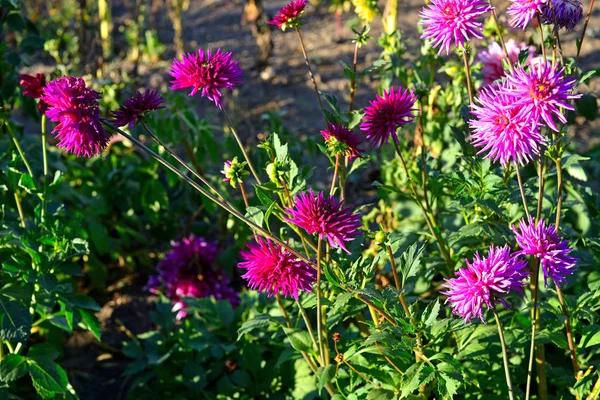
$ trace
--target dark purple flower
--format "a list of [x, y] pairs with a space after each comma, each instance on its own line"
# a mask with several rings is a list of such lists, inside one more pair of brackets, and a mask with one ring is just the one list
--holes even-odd
[[91, 157], [99, 154], [107, 145], [109, 137], [100, 120], [100, 111], [98, 101], [101, 97], [100, 93], [86, 87], [84, 80], [76, 77], [63, 77], [47, 83], [41, 98], [48, 106], [46, 116], [54, 122], [59, 122], [53, 133], [59, 140], [58, 147], [64, 148], [68, 152], [81, 156]]
[[164, 289], [164, 294], [174, 302], [173, 310], [178, 312], [178, 319], [186, 315], [183, 299], [187, 297], [199, 298], [212, 297], [218, 300], [228, 300], [234, 307], [239, 304], [238, 294], [231, 288], [229, 278], [223, 273], [215, 268], [214, 264], [217, 253], [217, 244], [195, 236], [191, 235], [178, 242], [172, 241], [172, 249], [157, 267], [158, 275], [150, 277], [146, 289], [156, 294], [160, 288]]
[[450, 303], [454, 313], [469, 322], [473, 317], [477, 317], [484, 322], [483, 308], [484, 304], [489, 308], [494, 308], [498, 303], [502, 303], [505, 307], [509, 307], [504, 299], [512, 290], [523, 295], [522, 287], [526, 285], [524, 281], [529, 273], [526, 261], [511, 253], [510, 249], [507, 244], [503, 247], [496, 247], [492, 245], [486, 258], [482, 258], [477, 251], [472, 262], [466, 261], [466, 268], [458, 270], [456, 278], [447, 279], [444, 285], [446, 291], [441, 293], [449, 296], [445, 303]]
[[171, 82], [171, 90], [193, 88], [189, 95], [192, 96], [200, 91], [202, 96], [206, 97], [213, 102], [220, 108], [222, 108], [221, 94], [220, 89], [226, 88], [231, 89], [242, 83], [241, 75], [242, 71], [239, 67], [239, 62], [231, 60], [232, 52], [222, 53], [219, 48], [214, 54], [210, 50], [204, 51], [200, 49], [195, 53], [184, 54], [181, 61], [175, 59], [169, 73], [175, 78]]
[[481, 39], [483, 36], [483, 25], [480, 17], [491, 9], [489, 2], [482, 0], [431, 0], [428, 6], [424, 7], [420, 14], [421, 20], [420, 22], [425, 28], [421, 38], [430, 40], [434, 48], [440, 47], [438, 53], [440, 55], [444, 49], [448, 55], [450, 49], [450, 45], [453, 41], [456, 48], [462, 47], [473, 37]]
[[324, 139], [329, 151], [333, 155], [337, 155], [339, 154], [346, 157], [350, 161], [361, 156], [362, 151], [359, 147], [361, 143], [361, 138], [355, 133], [346, 127], [345, 125], [329, 123], [327, 129], [320, 132]]
[[564, 28], [568, 31], [574, 30], [583, 17], [583, 9], [581, 0], [548, 0], [542, 7], [542, 21], [547, 24], [556, 24], [557, 29]]
[[565, 76], [565, 68], [558, 70], [558, 64], [552, 66], [552, 61], [532, 60], [527, 71], [521, 66], [516, 66], [511, 74], [507, 75], [507, 91], [516, 98], [515, 106], [522, 108], [522, 113], [537, 121], [543, 119], [547, 126], [555, 131], [559, 131], [553, 120], [553, 116], [563, 123], [567, 122], [566, 117], [562, 114], [561, 109], [574, 110], [573, 106], [569, 104], [571, 99], [581, 98], [582, 94], [571, 94], [574, 88], [576, 80]]
[[361, 216], [353, 212], [350, 207], [342, 208], [343, 204], [332, 196], [325, 198], [324, 192], [319, 192], [316, 197], [312, 189], [308, 192], [302, 192], [295, 197], [293, 206], [286, 209], [286, 211], [290, 216], [286, 220], [304, 229], [309, 234], [317, 234], [322, 238], [326, 238], [332, 248], [340, 248], [349, 253], [344, 243], [354, 240], [355, 236], [361, 234], [358, 230], [361, 226]]
[[284, 31], [288, 28], [297, 28], [299, 25], [299, 20], [301, 16], [304, 12], [306, 5], [306, 0], [294, 0], [279, 10], [276, 16], [271, 20], [268, 23], [276, 26]]
[[477, 119], [470, 119], [469, 124], [473, 132], [469, 138], [474, 146], [479, 149], [478, 154], [486, 153], [484, 157], [499, 162], [505, 167], [510, 161], [524, 165], [538, 155], [540, 148], [546, 144], [546, 140], [541, 133], [536, 121], [531, 114], [521, 113], [521, 108], [515, 105], [518, 101], [512, 94], [508, 94], [503, 87], [489, 86], [491, 87], [481, 89], [480, 93], [471, 106], [473, 116]]
[[536, 256], [539, 260], [542, 267], [546, 286], [549, 278], [553, 280], [558, 287], [567, 281], [565, 277], [573, 273], [578, 259], [569, 255], [572, 251], [567, 240], [562, 240], [562, 236], [556, 229], [554, 225], [546, 225], [545, 220], [539, 220], [536, 226], [533, 219], [529, 217], [528, 221], [520, 220], [518, 228], [513, 225], [512, 230], [514, 231], [517, 242], [521, 249], [516, 254]]
[[239, 268], [248, 270], [242, 277], [248, 281], [250, 288], [266, 293], [270, 297], [280, 293], [285, 296], [289, 296], [298, 299], [300, 291], [312, 292], [312, 285], [316, 278], [316, 270], [299, 259], [286, 249], [269, 240], [258, 237], [256, 243], [249, 243], [246, 250], [241, 252], [242, 262], [238, 263]]
[[40, 99], [43, 94], [43, 90], [46, 85], [46, 80], [44, 74], [40, 73], [36, 73], [36, 75], [34, 76], [23, 74], [18, 75], [19, 80], [19, 84], [23, 89], [23, 95], [30, 97], [34, 99], [39, 99], [38, 104], [38, 108], [42, 114], [47, 110], [48, 106], [44, 101]]
[[510, 4], [507, 11], [507, 14], [512, 16], [512, 18], [509, 22], [511, 26], [525, 29], [530, 22], [536, 15], [542, 11], [542, 7], [546, 0], [510, 0]]
[[128, 100], [116, 111], [112, 113], [113, 117], [112, 122], [118, 127], [128, 125], [132, 127], [136, 124], [149, 112], [160, 109], [165, 108], [162, 104], [166, 101], [154, 90], [148, 90], [143, 94], [139, 91], [132, 98]]
[[404, 89], [400, 86], [396, 90], [392, 87], [388, 92], [383, 91], [383, 96], [376, 95], [376, 99], [370, 102], [369, 106], [365, 108], [365, 113], [364, 120], [361, 124], [361, 130], [366, 133], [366, 138], [371, 141], [372, 146], [376, 146], [380, 148], [389, 141], [390, 134], [396, 142], [399, 143], [399, 139], [396, 133], [398, 127], [409, 123], [415, 119], [412, 113], [416, 98], [412, 90]]

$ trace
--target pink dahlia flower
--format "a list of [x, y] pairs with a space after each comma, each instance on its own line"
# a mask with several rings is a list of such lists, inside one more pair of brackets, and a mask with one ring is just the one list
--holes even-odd
[[[483, 85], [486, 86], [490, 85], [495, 81], [505, 76], [506, 74], [502, 61], [505, 57], [504, 49], [496, 42], [491, 42], [487, 50], [482, 51], [477, 54], [477, 58], [482, 66], [481, 72], [483, 76]], [[509, 59], [511, 64], [514, 64], [518, 62], [519, 55], [522, 50], [528, 50], [530, 60], [535, 56], [535, 46], [527, 46], [524, 42], [519, 45], [512, 39], [505, 42]]]
[[256, 242], [247, 245], [248, 249], [240, 253], [243, 260], [237, 266], [248, 271], [241, 277], [247, 280], [250, 288], [266, 293], [270, 297], [279, 293], [298, 299], [299, 291], [312, 292], [312, 285], [316, 278], [316, 271], [305, 262], [300, 260], [288, 250], [269, 240], [258, 237]]
[[425, 28], [421, 38], [429, 40], [434, 48], [440, 47], [438, 53], [440, 55], [444, 49], [447, 55], [450, 50], [450, 46], [453, 40], [456, 48], [463, 47], [466, 42], [470, 41], [471, 37], [482, 39], [483, 25], [480, 17], [491, 9], [489, 2], [482, 0], [431, 0], [429, 4], [420, 13], [421, 20], [420, 22]]
[[555, 24], [557, 29], [564, 28], [568, 31], [574, 30], [583, 17], [582, 0], [553, 0], [546, 2], [542, 8], [542, 21], [547, 24]]
[[359, 147], [361, 143], [361, 138], [355, 133], [344, 125], [329, 123], [327, 129], [320, 132], [331, 154], [335, 155], [340, 154], [346, 157], [351, 161], [356, 158], [360, 157], [362, 151]]
[[100, 110], [98, 101], [101, 97], [100, 93], [86, 87], [84, 80], [76, 77], [63, 77], [47, 83], [40, 100], [47, 104], [48, 108], [45, 113], [49, 119], [59, 123], [52, 132], [59, 141], [58, 146], [75, 155], [90, 157], [97, 155], [106, 147], [109, 137], [100, 120]]
[[354, 240], [355, 236], [361, 234], [358, 230], [361, 226], [361, 216], [353, 212], [350, 207], [342, 208], [343, 204], [332, 196], [326, 198], [324, 192], [319, 192], [316, 196], [311, 188], [308, 192], [304, 192], [297, 195], [294, 199], [294, 205], [285, 210], [290, 216], [286, 220], [304, 229], [309, 234], [317, 234], [322, 238], [328, 240], [329, 245], [333, 248], [340, 248], [349, 253], [344, 243]]
[[143, 94], [139, 91], [132, 98], [128, 100], [116, 111], [112, 113], [113, 118], [112, 121], [115, 126], [119, 127], [127, 125], [131, 127], [138, 123], [146, 114], [152, 111], [164, 108], [166, 107], [162, 104], [166, 101], [154, 90], [148, 90]]
[[478, 154], [486, 153], [483, 157], [500, 162], [503, 167], [511, 161], [519, 164], [524, 165], [538, 155], [540, 147], [546, 145], [546, 140], [541, 133], [536, 121], [530, 114], [522, 113], [520, 107], [516, 105], [517, 101], [514, 95], [507, 93], [504, 87], [492, 87], [482, 88], [473, 105], [471, 105], [474, 118], [468, 122], [473, 132], [469, 138], [474, 146], [479, 149]]
[[212, 101], [220, 108], [222, 108], [221, 94], [220, 90], [224, 88], [231, 89], [242, 83], [242, 71], [239, 67], [239, 62], [231, 60], [232, 52], [222, 53], [219, 48], [214, 54], [210, 50], [204, 51], [200, 49], [195, 53], [184, 54], [181, 61], [175, 59], [169, 73], [175, 78], [171, 81], [171, 90], [192, 88], [189, 95], [192, 96], [199, 92], [205, 97]]
[[535, 18], [537, 14], [542, 12], [542, 8], [546, 1], [547, 0], [510, 0], [510, 4], [507, 11], [507, 14], [512, 16], [512, 18], [509, 22], [512, 27], [525, 29], [531, 20]]
[[544, 62], [543, 60], [536, 61], [532, 60], [527, 71], [521, 66], [516, 66], [512, 73], [507, 76], [508, 87], [507, 91], [516, 97], [515, 106], [522, 107], [522, 111], [529, 118], [537, 120], [543, 119], [547, 126], [555, 131], [559, 131], [553, 120], [553, 116], [563, 123], [567, 122], [566, 118], [559, 109], [574, 110], [573, 106], [569, 104], [570, 100], [581, 97], [581, 94], [571, 94], [576, 83], [576, 79], [566, 77], [564, 68], [559, 70], [558, 63], [553, 67], [551, 61]]
[[482, 258], [477, 251], [472, 262], [466, 261], [466, 268], [460, 269], [457, 273], [457, 277], [446, 280], [445, 285], [446, 291], [441, 293], [448, 296], [446, 303], [450, 303], [454, 313], [469, 322], [473, 317], [477, 317], [484, 322], [483, 308], [484, 304], [489, 308], [493, 308], [500, 303], [508, 307], [504, 297], [513, 291], [523, 295], [522, 287], [526, 285], [524, 281], [528, 275], [527, 262], [514, 254], [512, 254], [508, 245], [501, 247], [496, 247], [492, 245], [489, 250], [487, 257]]
[[569, 255], [572, 251], [567, 240], [563, 240], [561, 235], [556, 229], [554, 225], [546, 225], [545, 220], [539, 220], [536, 226], [533, 219], [529, 217], [528, 221], [520, 220], [518, 228], [513, 225], [512, 230], [514, 231], [517, 242], [521, 249], [515, 254], [536, 256], [539, 260], [543, 270], [546, 287], [549, 278], [553, 280], [557, 286], [564, 284], [567, 276], [573, 274], [578, 259]]
[[276, 16], [271, 20], [268, 23], [276, 26], [284, 31], [288, 28], [297, 28], [301, 22], [299, 20], [303, 13], [307, 3], [306, 0], [294, 0], [279, 10]]
[[388, 92], [383, 91], [383, 96], [376, 95], [376, 99], [370, 102], [369, 106], [365, 108], [365, 114], [364, 119], [360, 126], [362, 131], [366, 133], [366, 138], [371, 141], [371, 145], [381, 147], [388, 142], [390, 135], [398, 143], [400, 142], [396, 132], [398, 127], [412, 122], [415, 118], [412, 114], [414, 105], [416, 101], [416, 97], [413, 91], [399, 87], [395, 90], [392, 86]]

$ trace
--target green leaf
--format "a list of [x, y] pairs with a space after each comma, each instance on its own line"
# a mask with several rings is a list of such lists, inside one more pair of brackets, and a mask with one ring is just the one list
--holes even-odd
[[407, 396], [415, 391], [421, 386], [426, 384], [432, 381], [435, 377], [435, 373], [432, 367], [423, 363], [419, 363], [417, 364], [413, 364], [405, 373], [402, 378], [401, 389], [401, 398], [407, 397]]
[[37, 362], [52, 361], [56, 360], [61, 353], [53, 346], [49, 344], [45, 343], [41, 343], [33, 346], [28, 350], [27, 356], [29, 359]]
[[597, 99], [595, 96], [588, 94], [584, 94], [581, 98], [575, 99], [575, 103], [577, 112], [584, 117], [589, 121], [593, 121], [597, 117], [598, 111], [598, 104]]
[[247, 208], [246, 217], [261, 227], [263, 226], [264, 217], [264, 213], [263, 212], [260, 208], [252, 206], [248, 207]]
[[9, 354], [4, 357], [0, 363], [0, 380], [4, 382], [10, 382], [16, 380], [25, 375], [28, 371], [28, 367], [27, 360], [25, 357], [15, 354]]
[[279, 137], [276, 133], [272, 133], [273, 146], [275, 153], [276, 157], [278, 160], [283, 162], [288, 156], [288, 145], [286, 144], [282, 144]]
[[10, 299], [0, 294], [0, 339], [7, 340], [13, 342], [22, 342], [26, 341], [30, 333], [32, 325], [32, 318], [27, 306], [21, 302]]
[[86, 296], [82, 294], [77, 294], [73, 295], [65, 295], [64, 299], [77, 308], [81, 308], [99, 312], [102, 308], [90, 297]]
[[418, 243], [414, 243], [411, 247], [403, 253], [400, 268], [402, 273], [402, 277], [403, 287], [404, 287], [407, 280], [411, 277], [416, 275], [419, 268], [424, 249], [424, 246], [418, 246]]
[[28, 174], [22, 174], [19, 180], [18, 185], [20, 187], [24, 189], [27, 193], [31, 193], [35, 190], [36, 186], [34, 181], [32, 177]]
[[293, 328], [283, 327], [283, 329], [287, 336], [293, 348], [300, 351], [308, 352], [312, 350], [312, 340], [309, 333], [307, 331]]
[[393, 400], [394, 398], [394, 392], [388, 390], [380, 389], [374, 389], [369, 392], [369, 393], [366, 398], [366, 400]]
[[79, 309], [78, 311], [82, 319], [80, 323], [86, 329], [90, 330], [99, 342], [101, 339], [101, 330], [99, 322], [94, 312], [86, 309]]
[[436, 301], [428, 305], [424, 311], [421, 316], [421, 321], [426, 325], [424, 326], [429, 327], [433, 325], [437, 319], [440, 310], [440, 306], [439, 299], [436, 299]]
[[35, 362], [31, 361], [29, 363], [29, 372], [34, 386], [39, 395], [43, 398], [52, 398], [57, 393], [65, 393], [67, 390], [68, 380], [65, 372], [57, 363], [50, 361]]
[[331, 364], [323, 368], [319, 366], [317, 373], [317, 385], [320, 395], [324, 386], [332, 380], [336, 373], [336, 367]]
[[238, 340], [245, 334], [247, 334], [258, 328], [261, 328], [268, 325], [272, 320], [271, 316], [267, 314], [257, 314], [254, 318], [250, 319], [243, 323], [241, 327], [238, 330]]

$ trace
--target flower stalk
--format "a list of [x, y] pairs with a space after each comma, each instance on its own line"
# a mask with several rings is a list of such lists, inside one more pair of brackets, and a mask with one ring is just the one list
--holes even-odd
[[311, 65], [308, 57], [303, 39], [298, 26], [295, 26], [295, 30], [297, 34], [298, 38], [300, 42], [301, 48], [304, 58], [306, 64], [308, 69], [309, 75], [313, 84], [314, 89], [316, 93], [319, 104], [321, 110], [324, 110], [324, 108], [321, 97], [316, 80], [312, 71]]
[[501, 344], [502, 348], [503, 361], [506, 379], [506, 381], [508, 388], [508, 394], [510, 400], [514, 400], [513, 388], [511, 380], [509, 367], [508, 362], [508, 357], [504, 335], [501, 323], [496, 309], [493, 306], [492, 310], [494, 314], [496, 321]]

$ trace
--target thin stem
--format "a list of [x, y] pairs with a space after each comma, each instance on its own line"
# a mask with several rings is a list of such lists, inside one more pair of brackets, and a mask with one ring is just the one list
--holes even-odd
[[589, 9], [585, 19], [584, 26], [582, 32], [581, 37], [578, 44], [577, 49], [575, 65], [575, 71], [577, 66], [579, 58], [582, 45], [592, 12], [594, 4], [594, 0], [591, 0], [590, 3]]
[[538, 11], [537, 16], [537, 20], [539, 28], [540, 34], [541, 45], [542, 53], [544, 61], [545, 62], [547, 61], [547, 57], [545, 43], [543, 31], [543, 25], [541, 19], [540, 13]]
[[2, 361], [4, 357], [4, 344], [3, 346], [4, 340], [0, 339], [0, 361]]
[[319, 348], [319, 352], [322, 365], [325, 365], [325, 357], [323, 340], [322, 315], [322, 307], [321, 300], [322, 296], [321, 285], [321, 245], [322, 239], [319, 235], [317, 246], [317, 280], [316, 284], [317, 288], [317, 331]]
[[[376, 311], [384, 317], [384, 319], [394, 326], [398, 326], [395, 320], [388, 314], [369, 300], [357, 294], [357, 299], [359, 300]], [[346, 288], [348, 289], [353, 292], [350, 288]]]
[[544, 187], [544, 183], [543, 158], [543, 151], [540, 151], [540, 156], [538, 160], [538, 199], [536, 213], [536, 224], [541, 217], [542, 208], [543, 200]]
[[565, 317], [566, 333], [574, 371], [575, 378], [579, 373], [580, 369], [578, 363], [577, 357], [570, 320], [570, 316], [566, 305], [562, 291], [556, 281], [554, 281], [558, 297], [562, 308], [563, 314]]
[[527, 203], [526, 197], [524, 191], [524, 189], [520, 172], [519, 166], [517, 162], [515, 162], [515, 169], [517, 177], [519, 187], [522, 200], [526, 216], [529, 218], [527, 219], [531, 218], [528, 208]]
[[400, 294], [399, 295], [400, 301], [407, 317], [411, 318], [411, 313], [409, 309], [403, 293], [402, 288], [398, 275], [395, 261], [391, 246], [387, 245], [386, 246], [387, 253], [389, 258], [394, 279], [395, 283], [397, 289]]
[[249, 204], [243, 182], [240, 181], [239, 184], [240, 184], [240, 188], [244, 202], [245, 206], [248, 207], [249, 207]]
[[463, 60], [465, 68], [466, 80], [468, 93], [470, 104], [474, 104], [474, 99], [472, 90], [471, 81], [471, 77], [470, 66], [468, 57], [468, 53], [465, 47], [463, 46], [462, 45]]
[[46, 115], [42, 113], [41, 122], [41, 135], [42, 147], [43, 169], [43, 195], [42, 200], [41, 219], [43, 223], [45, 221], [47, 204], [47, 198], [48, 174], [47, 144], [46, 127]]
[[194, 168], [198, 174], [203, 175], [204, 175], [204, 173], [203, 169], [199, 163], [189, 142], [187, 139], [183, 139], [182, 142], [184, 149]]
[[33, 178], [34, 174], [33, 176], [32, 170], [28, 161], [25, 155], [15, 134], [8, 120], [4, 114], [3, 113], [3, 117], [5, 121], [5, 125], [7, 128], [8, 132], [16, 147], [19, 154], [25, 165], [29, 175]]
[[558, 231], [560, 223], [561, 214], [562, 208], [562, 201], [563, 203], [562, 197], [563, 185], [562, 164], [562, 160], [560, 154], [554, 163], [556, 163], [557, 177], [557, 205], [555, 221], [555, 226]]
[[302, 36], [298, 27], [295, 28], [295, 29], [300, 42], [302, 51], [309, 73], [311, 79], [314, 87], [321, 110], [325, 109], [324, 108], [319, 90], [316, 81], [314, 77], [309, 59], [306, 50]]
[[298, 304], [299, 309], [304, 321], [310, 336], [313, 343], [314, 348], [316, 351], [319, 347], [314, 335], [312, 325], [309, 317], [306, 311], [299, 300], [296, 300], [297, 306]]
[[504, 367], [508, 389], [509, 397], [510, 400], [514, 400], [512, 385], [508, 363], [508, 357], [504, 335], [499, 316], [496, 309], [492, 308], [496, 321], [500, 338], [502, 349]]
[[21, 223], [22, 228], [26, 228], [26, 224], [24, 215], [20, 199], [17, 192], [14, 192], [14, 196], [18, 212]]
[[249, 156], [245, 149], [237, 132], [227, 112], [224, 107], [220, 109], [223, 113], [231, 130], [231, 131], [237, 142], [244, 156], [249, 168], [250, 169], [258, 184], [261, 184], [261, 181], [257, 173], [254, 168]]
[[350, 97], [349, 110], [351, 113], [354, 109], [354, 103], [355, 93], [357, 89], [356, 84], [356, 78], [357, 64], [359, 45], [359, 41], [357, 40], [355, 44], [353, 62], [353, 77], [351, 80], [350, 93]]
[[530, 349], [529, 356], [527, 377], [526, 390], [526, 400], [530, 400], [530, 395], [531, 383], [533, 375], [533, 363], [536, 346], [535, 345], [535, 339], [537, 327], [536, 321], [536, 317], [538, 305], [538, 298], [539, 264], [539, 260], [536, 260], [532, 275], [532, 293], [534, 304], [532, 312], [533, 320], [532, 324]]
[[425, 128], [423, 110], [424, 110], [422, 97], [419, 100], [419, 114], [420, 136], [420, 144], [421, 176], [423, 191], [424, 200], [426, 209], [432, 214], [432, 210], [428, 198], [427, 190], [426, 171], [425, 148], [424, 144]]
[[378, 342], [375, 342], [375, 344], [378, 349], [378, 350], [380, 353], [386, 360], [396, 371], [402, 375], [404, 374], [402, 370], [393, 363], [390, 358], [385, 355], [380, 346]]
[[184, 174], [163, 158], [150, 149], [138, 140], [120, 129], [115, 127], [106, 121], [102, 121], [104, 125], [128, 139], [150, 155], [163, 165], [176, 174], [198, 191], [219, 206], [230, 213], [241, 221], [247, 224], [250, 228], [255, 230], [265, 237], [275, 242], [279, 245], [285, 248], [301, 260], [314, 267], [313, 262], [292, 248], [280, 239], [248, 219], [233, 207], [230, 206], [213, 195], [188, 176]]
[[491, 8], [491, 12], [495, 27], [497, 35], [499, 40], [508, 64], [511, 71], [513, 70], [513, 66], [504, 40], [501, 32], [501, 28], [499, 23], [495, 9], [492, 5], [491, 1], [489, 1], [490, 6]]
[[289, 328], [290, 326], [291, 328], [291, 321], [288, 314], [286, 309], [285, 308], [281, 299], [281, 297], [278, 292], [276, 295], [276, 299], [279, 305], [285, 320]]
[[340, 165], [340, 155], [336, 154], [335, 164], [333, 177], [332, 180], [330, 192], [330, 196], [333, 196], [335, 190], [338, 173]]

